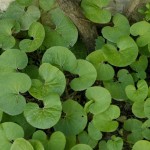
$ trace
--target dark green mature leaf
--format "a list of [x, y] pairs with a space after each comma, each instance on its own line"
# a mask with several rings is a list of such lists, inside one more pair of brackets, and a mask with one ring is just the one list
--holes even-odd
[[10, 149], [11, 150], [34, 150], [32, 146], [29, 142], [30, 141], [28, 141], [23, 138], [19, 138], [15, 140], [12, 145]]
[[37, 79], [33, 79], [32, 81], [32, 85], [29, 91], [32, 96], [38, 99], [43, 99], [43, 97], [50, 95], [52, 93], [56, 93], [60, 95], [64, 92], [66, 84], [66, 82], [64, 74], [57, 68], [47, 63], [43, 63], [40, 67], [39, 70], [39, 74], [41, 78], [41, 80]]
[[103, 8], [107, 6], [109, 4], [110, 0], [91, 0], [93, 1], [89, 0], [82, 0], [81, 5], [81, 6], [83, 10], [83, 12], [86, 17], [93, 22], [98, 23], [107, 23], [109, 22], [111, 18], [111, 14], [108, 10], [104, 9]]
[[96, 114], [101, 113], [107, 110], [109, 107], [111, 103], [111, 96], [108, 90], [102, 87], [94, 86], [95, 87], [91, 87], [87, 89], [85, 94], [88, 99], [88, 100], [92, 101], [90, 105], [89, 104], [88, 109], [92, 114]]
[[54, 126], [57, 123], [61, 116], [61, 112], [62, 108], [59, 96], [56, 94], [52, 94], [51, 92], [51, 95], [43, 99], [43, 104], [44, 104], [43, 108], [39, 107], [38, 104], [34, 103], [28, 103], [25, 108], [24, 111], [24, 115], [28, 123], [37, 128], [44, 129], [50, 128]]
[[78, 32], [75, 26], [70, 19], [66, 16], [64, 14], [59, 8], [58, 8], [51, 10], [49, 13], [50, 18], [52, 26], [53, 27], [45, 26], [45, 34], [46, 32], [44, 43], [43, 43], [46, 48], [49, 48], [53, 46], [60, 46], [71, 47], [76, 43], [78, 36]]
[[32, 38], [33, 38], [33, 40], [27, 39], [22, 40], [19, 44], [20, 49], [25, 52], [32, 52], [38, 49], [42, 44], [45, 36], [45, 32], [44, 28], [42, 24], [38, 22], [33, 22], [35, 23], [32, 23], [28, 31], [28, 35]]
[[72, 80], [70, 83], [71, 88], [75, 91], [80, 91], [84, 90], [93, 85], [97, 77], [97, 73], [96, 70], [93, 65], [89, 62], [85, 60], [79, 59], [77, 61], [77, 65], [75, 69], [71, 72], [74, 74], [80, 75], [79, 76], [79, 77]]
[[[26, 104], [26, 100], [25, 99], [20, 93], [24, 93], [30, 89], [31, 85], [31, 81], [29, 77], [26, 74], [22, 73], [8, 73], [10, 74], [1, 75], [0, 78], [0, 109], [4, 111], [6, 113], [11, 115], [15, 115], [20, 114], [22, 113], [24, 109]], [[7, 101], [7, 106], [6, 104]]]
[[55, 46], [50, 48], [44, 53], [42, 60], [43, 63], [49, 63], [57, 67], [61, 70], [63, 71], [67, 71], [71, 72], [75, 69], [77, 65], [77, 61], [75, 55], [68, 49], [64, 47], [59, 46]]
[[102, 31], [103, 37], [110, 41], [110, 42], [117, 43], [121, 37], [128, 36], [130, 35], [130, 27], [128, 19], [124, 16], [118, 13], [119, 14], [116, 14], [113, 18], [114, 27], [107, 26], [102, 29]]
[[78, 134], [83, 131], [86, 126], [87, 122], [87, 116], [83, 108], [78, 102], [72, 100], [68, 100], [63, 103], [63, 112], [62, 117], [59, 121], [55, 126], [55, 130], [63, 132], [66, 136], [73, 136]]
[[10, 150], [12, 144], [12, 140], [13, 141], [18, 138], [22, 138], [24, 136], [24, 132], [22, 128], [22, 126], [21, 128], [18, 124], [11, 122], [7, 122], [0, 124], [0, 142], [1, 140], [0, 145], [0, 149], [6, 150]]

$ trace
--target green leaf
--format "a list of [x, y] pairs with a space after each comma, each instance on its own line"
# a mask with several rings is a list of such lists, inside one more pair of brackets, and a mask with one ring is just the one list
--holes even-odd
[[42, 60], [43, 63], [49, 63], [59, 68], [60, 70], [72, 72], [75, 68], [77, 65], [77, 61], [75, 55], [68, 49], [64, 47], [59, 46], [55, 46], [50, 48], [44, 53]]
[[135, 116], [139, 118], [145, 118], [144, 106], [145, 104], [144, 103], [146, 102], [142, 101], [136, 101], [138, 102], [134, 102], [132, 106], [132, 111]]
[[6, 150], [10, 150], [10, 148], [12, 144], [12, 143], [15, 139], [20, 138], [24, 136], [24, 132], [22, 128], [22, 126], [21, 128], [18, 124], [11, 122], [7, 122], [0, 124], [0, 142], [1, 140], [0, 145], [0, 149]]
[[129, 65], [135, 61], [138, 55], [138, 48], [136, 44], [132, 38], [128, 36], [122, 36], [124, 37], [120, 37], [117, 41], [117, 47], [119, 48], [119, 52], [115, 46], [108, 44], [104, 45], [102, 49], [103, 52], [105, 57], [106, 57], [106, 59], [111, 65], [119, 67], [124, 67]]
[[78, 136], [78, 140], [80, 144], [86, 144], [90, 146], [91, 148], [95, 148], [98, 142], [98, 140], [93, 139], [88, 135], [86, 131], [81, 132]]
[[78, 36], [78, 32], [75, 26], [70, 19], [66, 16], [64, 14], [61, 9], [57, 8], [50, 11], [45, 19], [47, 22], [47, 18], [49, 18], [50, 22], [47, 27], [46, 25], [45, 28], [45, 34], [46, 32], [45, 39], [43, 45], [47, 48], [49, 48], [53, 46], [60, 46], [71, 47], [76, 43]]
[[39, 70], [39, 74], [41, 78], [41, 80], [37, 79], [33, 79], [32, 81], [32, 85], [29, 91], [30, 94], [34, 97], [38, 99], [43, 99], [43, 97], [50, 95], [52, 93], [56, 93], [60, 95], [64, 92], [66, 84], [66, 80], [64, 74], [57, 68], [47, 63], [43, 63], [40, 67]]
[[150, 118], [150, 98], [147, 98], [144, 104], [144, 112], [146, 117]]
[[72, 73], [75, 74], [79, 75], [79, 77], [72, 80], [70, 83], [71, 88], [75, 91], [81, 91], [86, 89], [94, 84], [95, 80], [96, 80], [97, 74], [96, 70], [92, 64], [85, 60], [78, 59], [77, 62], [77, 66], [73, 71]]
[[29, 6], [32, 2], [34, 0], [15, 0], [20, 4], [25, 6]]
[[113, 18], [114, 27], [107, 26], [102, 29], [102, 31], [103, 37], [111, 42], [116, 43], [120, 40], [119, 39], [125, 36], [129, 36], [130, 34], [130, 27], [129, 22], [127, 18], [121, 14], [117, 13]]
[[27, 52], [32, 52], [36, 50], [42, 45], [45, 35], [45, 33], [44, 28], [42, 24], [38, 22], [33, 22], [35, 23], [32, 23], [28, 31], [28, 32], [29, 37], [33, 38], [33, 40], [27, 39], [22, 40], [19, 44], [19, 47], [22, 51]]
[[150, 150], [150, 142], [145, 140], [139, 140], [141, 141], [137, 141], [133, 146], [132, 150]]
[[113, 99], [120, 101], [126, 100], [127, 98], [125, 91], [126, 86], [131, 84], [132, 86], [134, 83], [133, 78], [126, 69], [123, 69], [119, 70], [117, 74], [118, 80], [119, 81], [113, 81], [113, 80], [102, 82], [104, 83], [104, 87], [110, 91], [108, 92], [110, 92]]
[[85, 150], [92, 150], [92, 149], [89, 145], [83, 144], [78, 144], [76, 145], [70, 149], [73, 150], [82, 150], [80, 149]]
[[55, 0], [39, 0], [39, 4], [41, 8], [45, 11], [47, 11], [51, 9], [54, 5], [55, 4]]
[[125, 89], [127, 96], [131, 101], [135, 102], [140, 101], [144, 101], [145, 99], [148, 95], [148, 86], [145, 80], [140, 80], [139, 82], [138, 80], [137, 87], [139, 89], [134, 88], [136, 87], [132, 85], [128, 85]]
[[139, 36], [136, 41], [138, 46], [141, 47], [143, 47], [147, 45], [149, 50], [150, 50], [150, 41], [149, 43], [150, 39], [149, 37], [150, 29], [150, 24], [148, 22], [144, 21], [139, 21], [141, 22], [138, 22], [132, 25], [130, 29], [130, 33], [134, 36]]
[[92, 122], [90, 122], [88, 126], [88, 133], [91, 138], [95, 140], [100, 140], [102, 137], [102, 133], [94, 126]]
[[44, 150], [44, 147], [40, 141], [31, 139], [32, 140], [29, 140], [30, 143], [34, 149], [35, 150]]
[[111, 103], [111, 96], [108, 90], [102, 87], [94, 86], [95, 87], [91, 87], [87, 89], [85, 94], [88, 99], [88, 100], [92, 101], [92, 102], [88, 109], [89, 109], [89, 110], [92, 114], [96, 114], [101, 113], [108, 109]]
[[64, 150], [65, 149], [66, 139], [63, 133], [59, 131], [55, 132], [51, 135], [48, 145], [49, 147], [49, 149], [54, 150], [58, 150], [59, 149], [60, 150]]
[[37, 128], [44, 129], [50, 128], [54, 126], [57, 123], [61, 116], [61, 112], [62, 108], [59, 96], [56, 94], [52, 94], [51, 92], [51, 95], [43, 99], [43, 104], [44, 106], [42, 108], [37, 105], [39, 104], [33, 103], [28, 103], [25, 108], [24, 111], [24, 115], [28, 123]]
[[139, 140], [142, 140], [143, 139], [142, 130], [142, 122], [136, 119], [129, 119], [125, 121], [124, 124], [123, 128], [127, 131], [129, 131], [132, 133], [128, 134], [127, 139], [129, 142], [133, 143], [133, 144]]
[[[6, 113], [11, 115], [15, 115], [20, 114], [22, 113], [24, 109], [26, 104], [26, 100], [25, 99], [20, 93], [24, 93], [30, 89], [31, 85], [31, 81], [29, 77], [26, 74], [22, 73], [8, 73], [10, 74], [2, 75], [0, 77], [0, 109], [4, 111]], [[7, 102], [7, 106], [6, 104]]]
[[111, 18], [111, 13], [107, 10], [103, 8], [105, 7], [109, 4], [110, 0], [97, 0], [99, 1], [95, 0], [92, 1], [88, 0], [82, 0], [81, 5], [81, 6], [83, 10], [84, 15], [90, 20], [93, 22], [98, 23], [107, 23], [109, 22]]
[[105, 112], [94, 115], [93, 120], [93, 122], [92, 120], [94, 126], [98, 129], [100, 130], [98, 131], [107, 132], [111, 132], [115, 131], [118, 127], [118, 123], [117, 121], [113, 121], [113, 119], [117, 119], [120, 115], [120, 111], [119, 107], [115, 105], [111, 105]]
[[68, 100], [63, 103], [63, 112], [62, 117], [56, 125], [54, 126], [55, 130], [63, 132], [66, 136], [73, 136], [78, 134], [83, 131], [86, 126], [87, 122], [87, 116], [83, 108], [78, 102], [72, 100]]
[[75, 144], [76, 146], [76, 136], [66, 136], [66, 143], [65, 150], [70, 150]]
[[19, 70], [24, 68], [26, 67], [28, 62], [28, 58], [26, 54], [23, 52], [17, 49], [12, 49], [5, 51], [1, 54], [0, 59], [0, 68], [1, 74], [11, 72], [17, 71], [18, 68]]
[[19, 138], [15, 140], [10, 149], [11, 150], [34, 150], [31, 144], [26, 140], [22, 138]]
[[1, 19], [0, 22], [0, 36], [1, 34], [0, 39], [0, 48], [4, 49], [8, 49], [13, 47], [14, 46], [16, 42], [14, 37], [12, 35], [13, 31], [15, 32], [16, 27], [17, 23], [16, 21], [9, 19]]

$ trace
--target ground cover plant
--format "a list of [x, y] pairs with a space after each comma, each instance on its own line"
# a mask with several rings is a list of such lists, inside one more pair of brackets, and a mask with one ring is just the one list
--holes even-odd
[[143, 14], [143, 18], [137, 22], [130, 21], [123, 14], [117, 13], [113, 15], [106, 7], [109, 3], [109, 0], [82, 0], [80, 6], [83, 14], [86, 18], [86, 22], [96, 24], [97, 36], [94, 40], [95, 45], [91, 49], [90, 41], [86, 41], [78, 25], [65, 14], [59, 4], [61, 1], [49, 0], [16, 0], [11, 3], [6, 11], [0, 13], [0, 149], [7, 150], [108, 150], [150, 150], [150, 79], [149, 75], [150, 39], [149, 4], [138, 11]]

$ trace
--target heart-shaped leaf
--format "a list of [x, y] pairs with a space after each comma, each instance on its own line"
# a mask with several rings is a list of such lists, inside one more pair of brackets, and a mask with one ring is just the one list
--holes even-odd
[[41, 80], [37, 79], [33, 79], [32, 81], [32, 85], [29, 91], [32, 96], [38, 99], [43, 99], [43, 97], [50, 95], [52, 93], [56, 93], [60, 95], [64, 92], [66, 84], [66, 82], [64, 74], [57, 68], [47, 63], [43, 63], [40, 67], [39, 69], [39, 73]]
[[150, 31], [150, 24], [148, 22], [144, 21], [139, 21], [141, 22], [138, 22], [132, 25], [130, 29], [130, 33], [134, 36], [139, 36], [136, 41], [138, 46], [140, 47], [144, 47], [144, 46], [148, 45], [148, 49], [150, 50], [150, 41], [149, 43], [150, 39], [149, 35]]
[[61, 112], [62, 108], [59, 96], [56, 94], [52, 94], [51, 92], [51, 95], [43, 99], [43, 108], [41, 108], [37, 105], [39, 104], [32, 103], [28, 103], [25, 108], [24, 111], [24, 115], [28, 123], [37, 128], [44, 129], [50, 128], [54, 126], [57, 123], [61, 116]]
[[[0, 78], [0, 109], [4, 111], [6, 113], [12, 115], [16, 115], [22, 113], [24, 109], [26, 104], [26, 100], [25, 99], [20, 93], [24, 93], [30, 89], [31, 85], [31, 81], [29, 77], [25, 74], [21, 73], [8, 73], [10, 74], [1, 75]], [[6, 104], [7, 101], [7, 106]]]
[[78, 144], [76, 145], [70, 149], [73, 150], [82, 150], [80, 149], [85, 150], [92, 150], [92, 149], [89, 145], [83, 144]]
[[84, 90], [93, 85], [97, 77], [97, 74], [96, 70], [93, 65], [89, 62], [85, 60], [78, 59], [77, 61], [77, 65], [75, 69], [71, 72], [74, 74], [80, 75], [79, 76], [79, 77], [72, 80], [70, 84], [71, 88], [75, 91], [80, 91]]
[[8, 50], [2, 53], [0, 57], [0, 68], [1, 74], [11, 72], [17, 71], [17, 69], [22, 69], [26, 67], [28, 62], [28, 60], [27, 55], [23, 52], [19, 50], [15, 49], [11, 49], [9, 50]]
[[73, 136], [78, 134], [83, 131], [86, 126], [87, 122], [87, 116], [83, 108], [78, 102], [72, 100], [68, 100], [63, 103], [63, 112], [62, 117], [59, 121], [55, 126], [55, 130], [63, 132], [65, 135], [69, 136]]
[[124, 16], [118, 13], [119, 14], [116, 14], [113, 18], [114, 27], [107, 26], [102, 29], [102, 31], [103, 37], [110, 41], [110, 42], [117, 43], [121, 37], [128, 36], [130, 35], [130, 27], [128, 19]]
[[120, 115], [120, 110], [118, 106], [114, 105], [110, 105], [110, 107], [104, 112], [94, 115], [92, 122], [93, 122], [94, 126], [98, 129], [103, 132], [112, 132], [116, 130], [118, 126], [119, 125], [117, 121], [113, 121], [113, 119], [117, 119]]
[[33, 38], [33, 40], [27, 39], [22, 40], [19, 44], [20, 49], [25, 52], [32, 52], [38, 49], [42, 44], [45, 36], [45, 32], [44, 28], [42, 24], [38, 22], [35, 22], [31, 24], [29, 29], [28, 32], [29, 37]]
[[128, 85], [125, 89], [127, 96], [131, 101], [135, 102], [140, 101], [144, 101], [145, 99], [148, 95], [148, 86], [145, 80], [140, 80], [139, 82], [138, 80], [137, 87], [139, 89], [136, 90], [135, 86], [131, 85]]
[[61, 70], [72, 72], [72, 70], [74, 70], [77, 65], [77, 61], [75, 55], [68, 49], [64, 47], [59, 46], [55, 46], [50, 48], [44, 53], [42, 60], [43, 63], [49, 63], [57, 67]]
[[46, 25], [45, 28], [45, 34], [46, 32], [45, 39], [43, 45], [47, 48], [49, 48], [53, 46], [60, 46], [71, 47], [76, 43], [78, 36], [78, 32], [75, 26], [70, 19], [66, 16], [64, 14], [61, 9], [57, 8], [52, 10], [51, 10], [46, 17], [45, 19], [46, 23], [48, 19], [46, 18], [49, 18], [50, 22], [47, 27]]
[[34, 150], [32, 146], [29, 142], [29, 141], [26, 140], [22, 138], [19, 138], [15, 140], [12, 145], [10, 149], [11, 150]]
[[91, 103], [88, 107], [89, 111], [93, 114], [96, 114], [101, 113], [108, 109], [111, 103], [111, 96], [108, 90], [102, 87], [94, 86], [96, 87], [91, 87], [87, 89], [85, 94], [89, 101], [90, 99]]
[[0, 145], [0, 149], [9, 150], [10, 150], [11, 146], [13, 141], [18, 138], [22, 138], [24, 136], [24, 132], [22, 128], [22, 126], [21, 128], [18, 124], [11, 122], [6, 122], [1, 124], [0, 125], [0, 142], [1, 140]]
[[91, 0], [93, 1], [89, 0], [82, 0], [81, 5], [82, 8], [85, 16], [90, 20], [93, 22], [98, 23], [107, 23], [109, 22], [111, 18], [111, 13], [107, 10], [103, 8], [105, 7], [109, 4], [110, 0]]
[[150, 150], [150, 142], [145, 140], [140, 140], [136, 142], [133, 146], [132, 150]]

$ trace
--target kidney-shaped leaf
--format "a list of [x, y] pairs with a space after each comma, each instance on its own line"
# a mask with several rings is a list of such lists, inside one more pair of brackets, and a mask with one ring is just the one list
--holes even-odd
[[34, 149], [30, 143], [30, 142], [26, 140], [23, 138], [19, 138], [15, 140], [12, 145], [10, 149], [11, 150], [34, 150]]
[[59, 46], [55, 46], [50, 48], [44, 53], [42, 60], [43, 63], [49, 63], [57, 67], [62, 70], [72, 72], [70, 71], [74, 70], [77, 64], [77, 61], [75, 55], [68, 49], [64, 47]]
[[65, 76], [64, 75], [59, 69], [54, 66], [51, 66], [53, 65], [47, 63], [43, 63], [40, 67], [39, 70], [39, 74], [42, 79], [42, 80], [37, 79], [33, 79], [32, 81], [32, 85], [29, 91], [32, 96], [38, 99], [43, 99], [43, 97], [47, 96], [51, 93], [56, 93], [60, 95], [64, 92], [66, 84]]
[[133, 146], [132, 150], [150, 150], [150, 142], [145, 140], [140, 140], [136, 142]]
[[63, 112], [62, 117], [59, 121], [55, 126], [54, 129], [62, 132], [66, 135], [69, 136], [73, 136], [78, 134], [83, 131], [86, 126], [87, 122], [87, 116], [83, 108], [78, 102], [72, 100], [68, 100], [63, 103]]
[[0, 57], [0, 69], [1, 73], [12, 72], [16, 71], [18, 69], [22, 69], [26, 67], [28, 62], [28, 60], [27, 55], [23, 52], [19, 50], [15, 49], [11, 49], [9, 50], [8, 50], [2, 53]]
[[22, 138], [24, 136], [24, 132], [22, 128], [22, 127], [15, 123], [11, 122], [6, 122], [1, 124], [0, 125], [0, 142], [1, 140], [0, 145], [0, 149], [9, 150], [10, 150], [10, 148], [12, 144], [13, 141], [18, 138]]
[[[22, 73], [9, 73], [11, 74], [1, 75], [0, 78], [0, 109], [4, 111], [6, 113], [12, 115], [16, 115], [22, 113], [26, 104], [26, 100], [25, 99], [20, 93], [24, 93], [30, 89], [31, 85], [31, 80], [26, 74]], [[7, 106], [6, 104], [7, 102]]]
[[92, 150], [92, 149], [89, 145], [85, 144], [78, 144], [74, 146], [70, 149], [73, 150]]
[[43, 108], [41, 108], [35, 103], [28, 103], [25, 108], [24, 111], [24, 115], [28, 123], [37, 128], [44, 129], [50, 128], [52, 127], [57, 123], [61, 116], [61, 112], [62, 108], [59, 96], [56, 94], [52, 94], [51, 92], [51, 95], [43, 99]]
[[120, 14], [116, 14], [113, 18], [114, 27], [107, 26], [102, 29], [102, 31], [103, 37], [112, 42], [117, 43], [120, 38], [124, 36], [129, 36], [130, 34], [130, 27], [128, 19], [124, 16]]
[[72, 80], [70, 84], [71, 88], [75, 91], [80, 91], [84, 90], [93, 85], [97, 77], [97, 73], [95, 67], [89, 62], [88, 61], [79, 59], [77, 62], [77, 67], [73, 70], [73, 74], [75, 74], [79, 75], [79, 77]]
[[110, 0], [91, 0], [93, 1], [89, 0], [82, 0], [81, 6], [86, 17], [93, 22], [98, 23], [107, 23], [109, 22], [111, 18], [111, 13], [107, 10], [103, 8], [105, 7], [109, 4]]
[[102, 87], [94, 86], [96, 87], [91, 87], [87, 89], [85, 94], [87, 98], [91, 101], [92, 101], [90, 105], [91, 106], [87, 106], [90, 108], [88, 108], [91, 113], [96, 114], [103, 112], [107, 109], [109, 108], [111, 101], [111, 96], [108, 90]]
[[19, 44], [20, 49], [25, 52], [32, 52], [38, 49], [42, 44], [45, 36], [45, 32], [44, 28], [42, 24], [38, 22], [33, 22], [35, 23], [32, 23], [28, 31], [28, 33], [29, 37], [33, 38], [33, 40], [27, 39], [22, 40]]
[[148, 95], [148, 86], [145, 80], [139, 80], [137, 84], [137, 88], [139, 89], [136, 90], [135, 86], [131, 85], [128, 85], [125, 89], [127, 96], [131, 101], [135, 102], [140, 101], [144, 101], [145, 99]]

